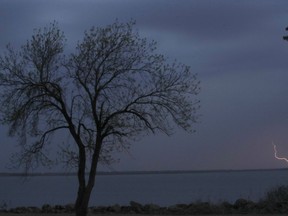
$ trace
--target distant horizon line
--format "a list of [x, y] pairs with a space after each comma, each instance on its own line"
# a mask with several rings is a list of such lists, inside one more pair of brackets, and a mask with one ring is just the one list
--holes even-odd
[[[258, 169], [221, 169], [201, 170], [165, 170], [145, 171], [99, 171], [98, 170], [97, 175], [124, 175], [155, 174], [176, 174], [195, 173], [216, 172], [232, 172], [263, 171], [271, 171], [288, 170], [288, 168], [260, 168]], [[0, 176], [76, 176], [78, 172], [26, 172], [0, 172]], [[86, 173], [87, 176], [90, 173]]]

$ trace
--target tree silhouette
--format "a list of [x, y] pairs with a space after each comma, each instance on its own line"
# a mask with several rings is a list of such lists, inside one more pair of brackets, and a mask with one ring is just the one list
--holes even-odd
[[17, 50], [8, 45], [6, 51], [0, 58], [0, 85], [1, 123], [9, 125], [9, 135], [18, 137], [21, 149], [18, 155], [19, 163], [25, 166], [27, 170], [35, 165], [44, 164], [50, 160], [45, 153], [51, 143], [51, 137], [60, 131], [66, 131], [71, 135], [73, 142], [60, 147], [68, 162], [75, 163], [78, 171], [78, 192], [75, 205], [76, 215], [86, 215], [91, 192], [94, 185], [98, 162], [111, 163], [113, 151], [129, 147], [129, 140], [139, 135], [160, 132], [170, 135], [175, 125], [187, 131], [193, 131], [192, 126], [197, 120], [197, 110], [200, 102], [195, 98], [199, 91], [199, 82], [195, 75], [191, 73], [189, 67], [176, 61], [169, 63], [166, 57], [156, 53], [156, 42], [141, 38], [137, 31], [133, 30], [135, 22], [121, 23], [117, 21], [103, 28], [92, 28], [85, 32], [84, 39], [78, 43], [74, 53], [65, 56], [64, 51], [66, 40], [64, 34], [55, 22], [44, 28], [36, 29], [31, 39]]
[[[283, 36], [283, 39], [287, 41], [288, 41], [288, 36], [286, 35], [287, 36]], [[288, 31], [288, 27], [287, 26], [285, 30]]]

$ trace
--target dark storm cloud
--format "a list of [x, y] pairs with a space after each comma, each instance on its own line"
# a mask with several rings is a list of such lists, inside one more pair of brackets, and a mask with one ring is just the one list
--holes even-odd
[[[288, 2], [284, 0], [274, 1], [256, 0], [252, 1], [248, 0], [201, 0], [187, 1], [165, 0], [121, 0], [69, 1], [65, 0], [53, 1], [35, 0], [19, 1], [0, 1], [0, 52], [9, 41], [16, 47], [26, 41], [32, 33], [33, 28], [45, 26], [54, 20], [58, 21], [68, 38], [67, 47], [69, 51], [73, 49], [75, 42], [83, 37], [83, 31], [89, 29], [92, 25], [101, 26], [112, 23], [117, 18], [121, 21], [136, 20], [138, 29], [141, 35], [158, 41], [159, 52], [190, 65], [193, 72], [197, 73], [202, 83], [202, 90], [200, 97], [202, 104], [201, 112], [203, 116], [195, 134], [189, 134], [178, 132], [173, 137], [156, 136], [148, 137], [133, 146], [131, 155], [121, 155], [122, 161], [119, 165], [115, 165], [116, 169], [188, 169], [253, 168], [285, 167], [286, 165], [274, 160], [271, 145], [272, 139], [282, 145], [284, 152], [287, 145], [288, 115], [287, 83], [288, 79], [287, 69], [288, 43], [282, 40], [285, 28], [288, 24]], [[2, 129], [1, 147], [8, 151], [6, 135]]]
[[155, 29], [156, 31], [173, 32], [177, 32], [177, 34], [183, 34], [193, 40], [209, 44], [224, 41], [229, 43], [229, 40], [235, 40], [255, 31], [273, 20], [275, 16], [281, 16], [285, 11], [283, 4], [278, 5], [272, 2], [258, 1], [210, 1], [201, 2], [197, 1], [186, 1], [184, 4], [180, 1], [165, 1], [165, 3], [155, 5], [155, 2], [147, 1], [143, 1], [137, 2], [138, 7], [143, 8], [141, 15], [138, 14], [138, 10], [132, 11], [133, 7], [130, 7], [133, 17], [141, 17], [141, 22], [145, 27], [145, 23], [149, 29]]

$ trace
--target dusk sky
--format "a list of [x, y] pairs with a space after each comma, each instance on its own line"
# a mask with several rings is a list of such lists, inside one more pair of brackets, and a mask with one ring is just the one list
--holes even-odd
[[[5, 50], [5, 45], [10, 42], [15, 47], [25, 43], [31, 36], [34, 28], [43, 27], [56, 20], [67, 37], [67, 52], [73, 51], [76, 41], [83, 39], [83, 32], [93, 26], [104, 26], [112, 23], [117, 19], [121, 22], [126, 22], [132, 19], [136, 20], [136, 26], [141, 36], [158, 41], [158, 52], [191, 66], [192, 73], [197, 73], [201, 84], [201, 92], [198, 97], [201, 101], [200, 122], [195, 125], [196, 132], [192, 134], [177, 130], [173, 136], [168, 137], [161, 134], [145, 137], [139, 141], [132, 144], [129, 154], [125, 152], [119, 153], [120, 162], [112, 166], [114, 170], [197, 170], [230, 169], [288, 168], [288, 163], [275, 159], [273, 150], [272, 141], [276, 144], [280, 156], [288, 156], [288, 43], [281, 38], [288, 33], [284, 30], [288, 25], [288, 0], [282, 0], [168, 0], [52, 0], [48, 1], [40, 0], [0, 0], [0, 54]], [[9, 164], [9, 156], [17, 150], [15, 139], [7, 137], [7, 126], [0, 126], [0, 172], [7, 171]], [[109, 169], [104, 166], [102, 170]]]

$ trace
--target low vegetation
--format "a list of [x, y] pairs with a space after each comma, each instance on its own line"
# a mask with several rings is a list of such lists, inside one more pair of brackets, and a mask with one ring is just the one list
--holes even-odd
[[[286, 186], [280, 186], [268, 191], [265, 197], [257, 203], [246, 199], [238, 199], [232, 204], [228, 202], [223, 202], [219, 204], [214, 204], [207, 202], [199, 202], [188, 204], [179, 204], [167, 207], [163, 207], [153, 204], [149, 204], [143, 205], [131, 200], [130, 205], [124, 206], [119, 205], [91, 207], [89, 209], [90, 214], [112, 214], [110, 213], [118, 214], [164, 214], [169, 215], [208, 214], [256, 214], [288, 214], [288, 185]], [[7, 209], [7, 205], [2, 205], [0, 211], [5, 212], [22, 214], [23, 213], [70, 213], [74, 212], [74, 204], [62, 206], [58, 205], [53, 206], [45, 204], [41, 208], [33, 207], [20, 207], [11, 209]]]

